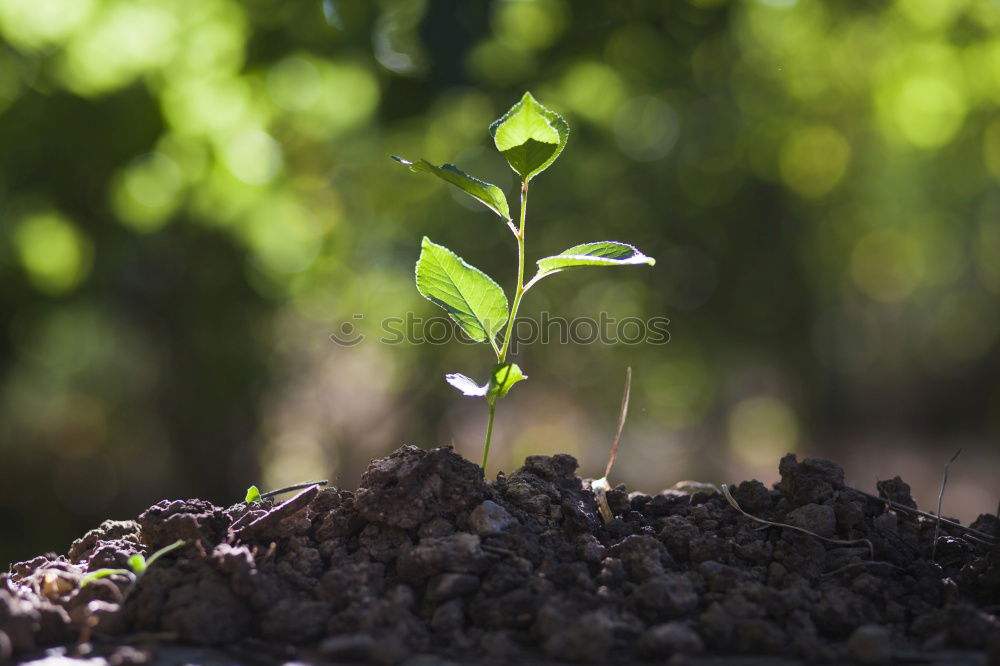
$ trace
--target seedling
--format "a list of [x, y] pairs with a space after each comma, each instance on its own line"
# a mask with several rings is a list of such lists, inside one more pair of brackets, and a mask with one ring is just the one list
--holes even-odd
[[445, 247], [434, 243], [425, 235], [416, 269], [416, 285], [422, 296], [443, 308], [468, 336], [476, 342], [489, 342], [497, 360], [484, 385], [461, 373], [446, 374], [446, 381], [467, 396], [485, 398], [489, 409], [482, 465], [485, 470], [488, 458], [497, 401], [506, 395], [513, 385], [526, 378], [519, 366], [507, 360], [515, 320], [524, 294], [544, 278], [574, 267], [595, 266], [653, 265], [656, 261], [629, 244], [612, 241], [590, 242], [574, 246], [558, 254], [538, 259], [535, 276], [525, 282], [526, 211], [529, 182], [553, 163], [566, 146], [570, 128], [561, 116], [543, 106], [527, 91], [520, 101], [490, 126], [489, 131], [497, 148], [521, 180], [519, 222], [514, 224], [504, 192], [499, 187], [470, 176], [451, 164], [436, 166], [424, 159], [415, 162], [392, 156], [413, 171], [430, 173], [461, 189], [498, 215], [513, 234], [517, 244], [518, 267], [513, 302], [509, 307], [505, 293], [495, 281]]
[[316, 485], [324, 486], [328, 484], [328, 480], [319, 480], [307, 482], [299, 483], [263, 493], [253, 484], [247, 489], [244, 501], [248, 505], [284, 493], [302, 489]]
[[80, 587], [83, 587], [94, 580], [115, 575], [122, 575], [129, 579], [130, 585], [134, 585], [148, 569], [152, 565], [160, 558], [166, 554], [184, 545], [184, 540], [179, 540], [158, 550], [147, 560], [141, 553], [130, 556], [127, 561], [129, 569], [121, 569], [103, 568], [86, 574], [80, 581]]

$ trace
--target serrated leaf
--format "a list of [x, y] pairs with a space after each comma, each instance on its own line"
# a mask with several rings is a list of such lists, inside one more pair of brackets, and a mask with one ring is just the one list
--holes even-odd
[[484, 397], [487, 393], [490, 384], [479, 386], [472, 378], [460, 373], [450, 373], [445, 376], [446, 381], [465, 395], [472, 397]]
[[457, 187], [482, 203], [505, 220], [510, 220], [509, 206], [503, 191], [498, 187], [469, 175], [458, 169], [455, 165], [447, 163], [437, 167], [423, 158], [415, 163], [398, 156], [391, 156], [394, 160], [409, 167], [411, 171], [430, 173]]
[[505, 397], [512, 386], [517, 383], [527, 378], [517, 364], [513, 363], [503, 363], [495, 366], [491, 374], [490, 381], [488, 385], [487, 396]]
[[147, 565], [145, 558], [142, 554], [134, 554], [128, 558], [127, 562], [132, 571], [137, 575], [141, 575], [145, 572]]
[[623, 243], [611, 241], [601, 241], [582, 244], [570, 248], [557, 255], [544, 258], [537, 261], [539, 269], [535, 279], [568, 268], [582, 266], [619, 266], [630, 265], [655, 264], [655, 259], [647, 256], [633, 246]]
[[478, 341], [494, 340], [506, 323], [508, 316], [508, 305], [506, 297], [499, 285], [483, 272], [470, 265], [444, 246], [437, 245], [424, 236], [420, 257], [416, 266], [416, 284], [421, 295], [443, 308], [471, 339]]
[[494, 140], [498, 150], [504, 155], [512, 169], [526, 182], [548, 167], [560, 154], [568, 141], [569, 126], [560, 115], [542, 105], [527, 91], [520, 101], [492, 124], [489, 131]]
[[245, 498], [245, 502], [249, 504], [249, 503], [256, 502], [261, 500], [261, 496], [259, 490], [255, 485], [251, 485], [247, 490]]

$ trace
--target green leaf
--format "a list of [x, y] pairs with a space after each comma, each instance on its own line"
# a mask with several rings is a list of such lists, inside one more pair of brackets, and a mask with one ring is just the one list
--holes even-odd
[[495, 365], [490, 378], [487, 395], [501, 397], [505, 397], [512, 386], [517, 383], [527, 378], [517, 364], [513, 363], [504, 363]]
[[493, 341], [506, 323], [508, 315], [508, 303], [503, 291], [491, 278], [481, 271], [473, 267], [445, 247], [435, 244], [424, 236], [420, 256], [416, 266], [416, 282], [418, 290], [424, 297], [442, 307], [462, 328], [469, 337], [476, 341]]
[[584, 266], [619, 266], [630, 265], [655, 264], [655, 259], [647, 256], [633, 246], [623, 243], [611, 241], [601, 241], [582, 244], [570, 248], [557, 255], [544, 258], [537, 261], [539, 269], [534, 280], [570, 267]]
[[467, 396], [474, 397], [482, 397], [486, 396], [490, 384], [479, 386], [472, 378], [460, 373], [451, 373], [444, 376], [447, 382]]
[[145, 558], [142, 554], [135, 554], [128, 558], [127, 562], [132, 571], [137, 575], [141, 575], [145, 572], [147, 565]]
[[246, 493], [245, 500], [246, 503], [251, 503], [256, 502], [261, 500], [261, 496], [259, 490], [255, 485], [251, 485], [248, 489]]
[[391, 156], [394, 160], [409, 167], [412, 171], [417, 172], [421, 171], [433, 174], [462, 190], [485, 205], [505, 220], [510, 220], [509, 208], [505, 195], [499, 187], [473, 177], [465, 173], [452, 164], [444, 164], [438, 167], [423, 159], [417, 162], [412, 162], [397, 156]]
[[115, 575], [123, 575], [128, 577], [133, 581], [135, 577], [131, 571], [124, 569], [115, 569], [103, 568], [87, 574], [81, 578], [79, 585], [83, 587], [95, 580]]
[[494, 366], [488, 383], [481, 386], [473, 379], [461, 373], [453, 373], [446, 375], [446, 381], [467, 396], [474, 397], [505, 397], [512, 386], [518, 382], [528, 378], [515, 363], [503, 363]]
[[504, 155], [511, 167], [524, 181], [528, 181], [549, 166], [563, 150], [569, 138], [569, 126], [561, 116], [538, 103], [530, 93], [526, 92], [520, 101], [492, 124], [489, 131], [495, 142], [497, 149]]

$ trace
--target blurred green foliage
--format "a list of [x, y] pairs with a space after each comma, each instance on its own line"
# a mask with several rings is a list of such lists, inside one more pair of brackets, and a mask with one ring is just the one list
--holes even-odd
[[[3, 323], [0, 354], [0, 563], [56, 548], [107, 516], [128, 517], [162, 496], [200, 495], [228, 503], [253, 481], [271, 487], [330, 472], [351, 487], [366, 460], [404, 443], [450, 443], [475, 459], [482, 414], [428, 376], [476, 366], [481, 349], [378, 344], [379, 320], [409, 311], [434, 317], [411, 284], [420, 236], [446, 236], [454, 249], [510, 287], [511, 239], [483, 228], [496, 218], [429, 179], [413, 178], [387, 160], [391, 152], [453, 163], [513, 193], [514, 179], [482, 129], [527, 88], [569, 119], [575, 130], [563, 159], [545, 174], [532, 202], [533, 246], [542, 257], [584, 238], [625, 237], [659, 260], [654, 270], [553, 281], [534, 292], [523, 313], [532, 317], [555, 302], [569, 303], [570, 316], [668, 315], [673, 339], [667, 346], [546, 345], [524, 349], [533, 380], [502, 408], [520, 411], [516, 426], [498, 428], [494, 460], [508, 470], [524, 453], [569, 451], [597, 474], [614, 428], [623, 366], [636, 367], [632, 414], [614, 478], [660, 488], [679, 478], [771, 469], [784, 450], [846, 447], [884, 431], [913, 444], [967, 438], [993, 451], [1000, 420], [1000, 219], [1000, 8], [990, 0], [819, 3], [805, 0], [556, 1], [356, 0], [280, 3], [258, 0], [0, 0], [0, 265]], [[327, 336], [352, 321], [369, 339], [354, 347], [337, 347]]]

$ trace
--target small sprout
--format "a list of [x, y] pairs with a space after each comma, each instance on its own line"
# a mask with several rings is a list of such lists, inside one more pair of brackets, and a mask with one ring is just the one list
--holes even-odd
[[574, 267], [652, 265], [656, 262], [629, 244], [613, 241], [584, 243], [537, 261], [537, 273], [525, 282], [526, 207], [529, 182], [553, 163], [563, 150], [569, 138], [569, 126], [561, 116], [543, 106], [528, 92], [521, 100], [490, 126], [489, 132], [497, 148], [521, 181], [519, 223], [514, 224], [506, 197], [499, 187], [470, 176], [449, 163], [439, 167], [425, 160], [413, 161], [394, 156], [395, 160], [414, 171], [434, 175], [457, 187], [490, 209], [514, 235], [518, 252], [517, 280], [512, 304], [495, 281], [450, 250], [424, 237], [416, 270], [416, 285], [420, 294], [446, 311], [468, 337], [475, 341], [489, 343], [496, 357], [496, 362], [485, 385], [461, 373], [446, 374], [446, 381], [467, 396], [485, 398], [489, 409], [482, 466], [485, 470], [489, 452], [497, 400], [505, 396], [513, 385], [527, 377], [516, 364], [506, 361], [522, 296], [542, 279]]
[[103, 568], [86, 574], [80, 581], [80, 587], [84, 587], [91, 582], [95, 580], [116, 575], [122, 575], [128, 577], [131, 583], [136, 582], [136, 576], [132, 571], [125, 569], [119, 569]]
[[261, 501], [261, 495], [258, 489], [255, 485], [251, 485], [246, 492], [245, 501], [248, 504], [255, 502]]
[[120, 569], [102, 568], [86, 574], [80, 581], [80, 588], [95, 580], [116, 575], [128, 577], [130, 585], [134, 585], [139, 579], [157, 559], [185, 544], [184, 540], [179, 540], [158, 550], [148, 560], [141, 554], [134, 554], [128, 558], [127, 562], [130, 569]]

